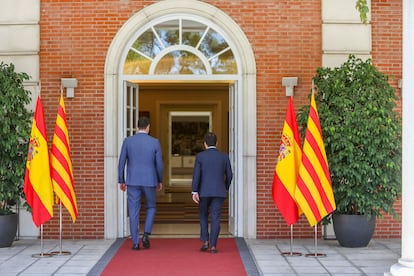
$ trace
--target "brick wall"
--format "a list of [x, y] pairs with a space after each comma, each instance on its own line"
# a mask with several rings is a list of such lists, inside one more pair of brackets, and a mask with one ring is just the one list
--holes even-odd
[[[398, 104], [398, 109], [401, 113], [401, 90], [398, 86], [398, 82], [402, 77], [402, 16], [402, 1], [397, 0], [377, 1], [371, 1], [372, 21], [372, 43], [373, 53], [372, 51], [373, 64], [382, 72], [388, 75], [391, 85], [395, 87], [396, 93], [400, 100]], [[400, 219], [394, 219], [388, 215], [381, 219], [377, 220], [377, 224], [375, 230], [374, 237], [387, 238], [397, 238], [401, 237], [401, 200], [396, 202], [395, 207]]]
[[[104, 237], [104, 165], [103, 161], [104, 95], [104, 66], [107, 50], [118, 29], [134, 14], [143, 8], [157, 1], [89, 1], [41, 0], [41, 16], [40, 77], [42, 84], [42, 97], [50, 142], [53, 131], [59, 96], [60, 79], [64, 77], [76, 77], [79, 82], [79, 87], [75, 89], [75, 97], [65, 101], [68, 122], [69, 126], [75, 183], [79, 210], [79, 219], [75, 224], [71, 224], [68, 212], [63, 212], [64, 225], [62, 237], [77, 239], [98, 239]], [[321, 1], [313, 0], [293, 1], [257, 0], [221, 1], [204, 1], [220, 8], [237, 22], [245, 33], [250, 42], [256, 57], [257, 73], [257, 238], [288, 238], [291, 231], [276, 209], [270, 195], [277, 152], [287, 104], [284, 88], [281, 84], [282, 77], [296, 76], [300, 79], [295, 89], [294, 104], [297, 110], [302, 104], [308, 104], [307, 96], [309, 92], [312, 77], [316, 69], [321, 63]], [[373, 61], [383, 72], [397, 76], [391, 82], [395, 87], [402, 74], [402, 1], [380, 1], [372, 0]], [[387, 217], [379, 223], [376, 233], [377, 237], [400, 237], [400, 222]], [[295, 227], [295, 237], [313, 237], [313, 230], [303, 217]], [[57, 238], [59, 233], [58, 215], [44, 228], [46, 238]], [[402, 205], [396, 204], [400, 213]], [[56, 215], [59, 210], [55, 207]]]

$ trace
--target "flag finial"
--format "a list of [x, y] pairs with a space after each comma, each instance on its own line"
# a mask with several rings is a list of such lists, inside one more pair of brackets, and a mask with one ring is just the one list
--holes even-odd
[[41, 94], [41, 86], [42, 88], [41, 84], [41, 80], [39, 80], [38, 85], [38, 94], [39, 98]]

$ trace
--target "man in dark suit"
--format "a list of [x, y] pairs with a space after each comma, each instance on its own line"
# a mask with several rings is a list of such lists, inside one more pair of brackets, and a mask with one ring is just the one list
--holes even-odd
[[[227, 193], [233, 177], [232, 169], [228, 155], [217, 150], [217, 138], [215, 134], [210, 132], [204, 136], [204, 146], [206, 150], [197, 154], [195, 160], [192, 183], [192, 198], [199, 206], [200, 230], [200, 237], [202, 244], [201, 251], [207, 251], [210, 244], [210, 253], [217, 253], [217, 242], [220, 231], [221, 210], [224, 202], [227, 196]], [[209, 211], [211, 216], [211, 222], [210, 235], [208, 229], [208, 221]]]
[[[161, 148], [158, 139], [148, 135], [150, 128], [150, 120], [146, 117], [141, 117], [138, 121], [138, 132], [134, 135], [126, 138], [123, 143], [119, 159], [118, 170], [118, 181], [120, 185], [120, 189], [123, 191], [127, 190], [127, 202], [130, 219], [130, 229], [134, 250], [139, 250], [139, 218], [142, 194], [145, 198], [146, 216], [142, 244], [145, 249], [150, 247], [149, 236], [152, 230], [156, 209], [156, 192], [162, 190], [163, 174], [163, 164]], [[124, 178], [125, 166], [127, 166], [127, 175], [126, 182]]]

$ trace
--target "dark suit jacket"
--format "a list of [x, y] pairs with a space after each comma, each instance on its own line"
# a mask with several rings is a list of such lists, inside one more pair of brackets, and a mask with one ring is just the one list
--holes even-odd
[[215, 148], [209, 148], [204, 151], [197, 154], [194, 167], [192, 183], [192, 192], [198, 192], [200, 197], [227, 197], [227, 192], [231, 183], [233, 176], [232, 170], [228, 155], [219, 151]]
[[[155, 138], [143, 132], [140, 132], [132, 136], [126, 138], [123, 143], [119, 159], [118, 170], [118, 183], [125, 183], [128, 185], [139, 186], [157, 186], [157, 184], [163, 181], [163, 164], [161, 148], [158, 139]], [[127, 165], [127, 177], [125, 182], [124, 175], [125, 165]]]

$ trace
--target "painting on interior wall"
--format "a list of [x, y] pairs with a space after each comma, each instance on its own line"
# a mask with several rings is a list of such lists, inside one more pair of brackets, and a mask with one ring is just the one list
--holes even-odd
[[208, 132], [209, 128], [209, 122], [199, 121], [172, 121], [171, 142], [172, 155], [176, 155], [185, 156], [195, 155], [200, 152], [204, 150], [203, 141], [204, 135]]
[[169, 116], [170, 120], [170, 146], [169, 165], [170, 176], [169, 181], [171, 186], [182, 186], [191, 187], [192, 172], [193, 170], [196, 154], [204, 150], [204, 143], [203, 139], [205, 134], [212, 129], [211, 123], [212, 117], [211, 112], [199, 112], [183, 111], [181, 112], [170, 112]]

